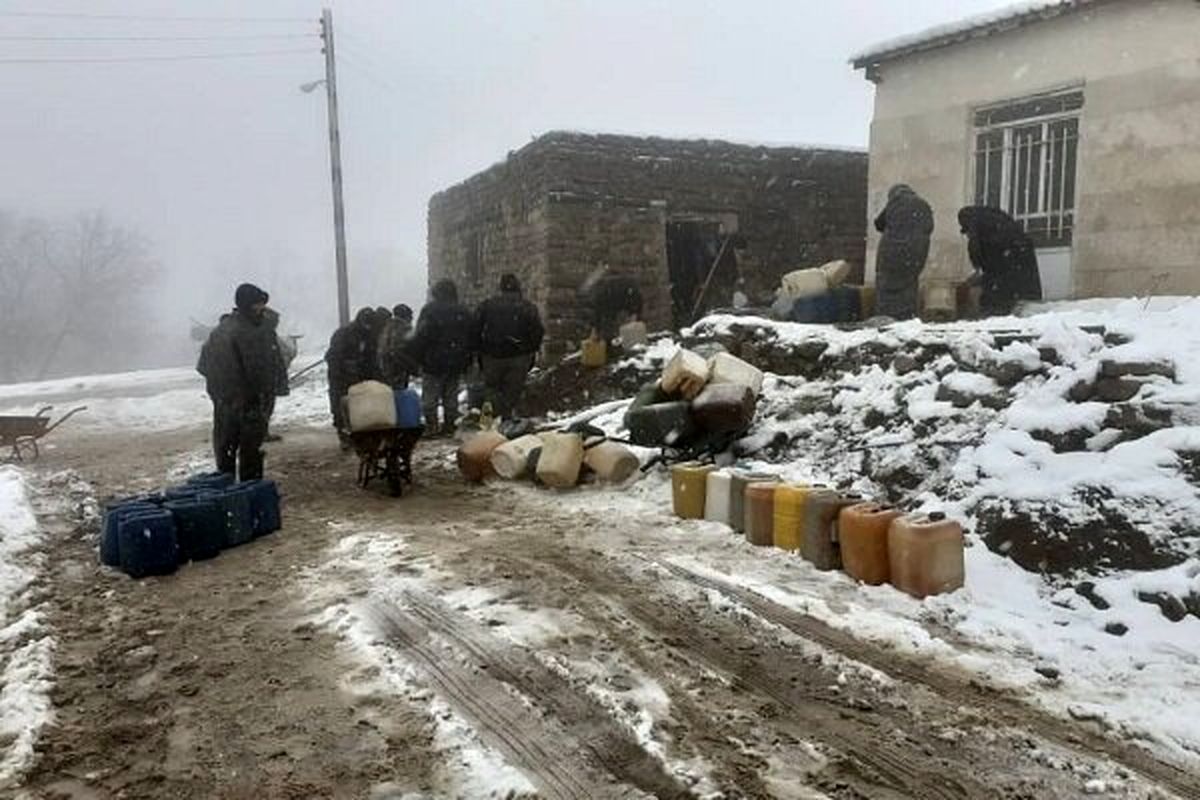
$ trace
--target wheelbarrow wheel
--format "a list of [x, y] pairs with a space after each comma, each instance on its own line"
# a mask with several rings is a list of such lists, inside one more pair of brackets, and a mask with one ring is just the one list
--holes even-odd
[[14, 459], [19, 462], [36, 460], [40, 454], [38, 445], [36, 439], [29, 437], [21, 437], [14, 442], [12, 451]]
[[390, 494], [394, 497], [398, 497], [402, 496], [403, 488], [403, 478], [400, 455], [392, 447], [386, 455], [386, 464], [385, 473]]

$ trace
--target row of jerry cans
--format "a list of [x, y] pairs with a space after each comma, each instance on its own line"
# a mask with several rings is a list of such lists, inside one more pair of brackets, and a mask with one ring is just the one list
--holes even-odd
[[948, 592], [963, 586], [965, 580], [963, 528], [939, 513], [904, 515], [898, 510], [824, 487], [783, 483], [770, 474], [725, 470], [700, 464], [680, 464], [672, 472], [674, 511], [678, 517], [722, 522], [742, 534], [752, 544], [796, 551], [820, 570], [841, 569], [855, 579], [870, 585], [888, 583], [917, 598]]
[[191, 477], [186, 484], [169, 488], [158, 494], [148, 494], [110, 502], [106, 506], [99, 549], [101, 563], [118, 568], [135, 578], [170, 574], [182, 563], [213, 558], [222, 551], [278, 530], [282, 525], [278, 487], [272, 480], [258, 480], [235, 483], [232, 476], [220, 473], [208, 473]]
[[626, 480], [639, 468], [640, 462], [632, 451], [620, 444], [601, 439], [586, 441], [581, 434], [570, 432], [547, 432], [522, 436], [511, 440], [494, 431], [483, 431], [465, 440], [458, 450], [456, 458], [461, 474], [470, 481], [479, 482], [494, 474], [511, 481], [531, 475], [544, 485], [554, 488], [570, 488], [578, 483], [586, 470], [604, 482], [620, 483]]

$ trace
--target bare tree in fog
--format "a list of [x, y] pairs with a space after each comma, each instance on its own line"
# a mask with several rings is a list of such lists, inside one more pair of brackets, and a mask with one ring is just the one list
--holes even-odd
[[0, 382], [43, 379], [50, 376], [102, 371], [127, 363], [143, 351], [152, 331], [146, 330], [147, 289], [159, 274], [146, 239], [136, 232], [113, 224], [103, 212], [89, 212], [66, 221], [48, 221], [0, 211]]

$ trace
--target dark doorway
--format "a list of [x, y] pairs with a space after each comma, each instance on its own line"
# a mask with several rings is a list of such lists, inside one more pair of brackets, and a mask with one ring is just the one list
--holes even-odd
[[712, 308], [728, 305], [738, 276], [736, 257], [732, 246], [725, 246], [728, 236], [721, 234], [720, 223], [703, 221], [673, 221], [667, 223], [666, 237], [669, 278], [671, 289], [673, 323], [675, 328], [686, 327]]

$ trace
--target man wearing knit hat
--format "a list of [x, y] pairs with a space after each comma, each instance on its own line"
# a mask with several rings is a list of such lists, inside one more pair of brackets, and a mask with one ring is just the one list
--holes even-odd
[[202, 348], [197, 369], [206, 379], [206, 389], [214, 406], [213, 445], [218, 470], [235, 475], [240, 481], [261, 478], [263, 474], [263, 457], [262, 446], [267, 430], [267, 411], [275, 393], [278, 355], [275, 334], [262, 317], [269, 297], [267, 293], [253, 284], [244, 283], [235, 290], [235, 310], [223, 316]]
[[519, 279], [512, 272], [501, 275], [498, 294], [483, 301], [476, 312], [475, 329], [476, 348], [480, 354], [481, 366], [485, 388], [485, 399], [500, 417], [510, 419], [517, 413], [524, 391], [527, 375], [534, 365], [544, 337], [544, 328], [537, 307], [523, 296]]

